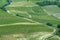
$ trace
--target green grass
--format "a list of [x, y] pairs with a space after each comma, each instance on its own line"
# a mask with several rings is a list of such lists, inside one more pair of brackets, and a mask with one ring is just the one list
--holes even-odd
[[8, 2], [5, 1], [7, 0], [0, 0], [0, 7], [1, 7]]
[[52, 14], [56, 14], [55, 13], [57, 14], [60, 13], [59, 9], [60, 11], [60, 8], [55, 5], [52, 5], [48, 6], [42, 7]]
[[43, 0], [11, 0], [14, 2], [25, 1], [37, 2], [45, 1]]
[[60, 40], [55, 36], [52, 37], [47, 39], [48, 40]]
[[5, 34], [9, 34], [22, 33], [27, 33], [40, 32], [52, 32], [53, 30], [46, 26], [40, 25], [14, 25], [12, 26], [8, 26], [0, 27], [0, 35]]
[[[60, 22], [58, 19], [53, 16], [50, 16], [44, 11], [43, 10], [41, 7], [42, 6], [36, 6], [32, 7], [7, 7], [8, 10], [16, 10], [23, 11], [24, 12], [24, 11], [31, 15], [33, 17], [29, 19], [39, 22], [47, 23], [47, 22], [52, 24], [55, 25], [59, 24]], [[27, 14], [24, 13], [24, 17], [27, 17], [25, 15]], [[16, 13], [21, 14], [21, 13], [16, 12]], [[57, 7], [56, 9], [58, 9]], [[29, 18], [28, 16], [27, 18]], [[22, 13], [22, 15], [23, 15], [23, 14]]]
[[[24, 19], [22, 18], [28, 18], [37, 22], [48, 23], [54, 24], [53, 25], [55, 28], [56, 26], [56, 25], [60, 23], [60, 20], [54, 17], [55, 16], [50, 16], [42, 9], [42, 6], [37, 6], [29, 7], [21, 6], [17, 7], [19, 6], [15, 7], [11, 7], [7, 6], [6, 9], [10, 11], [12, 13], [10, 14], [1, 10], [0, 11], [0, 24], [8, 24], [17, 23], [21, 22], [19, 23], [24, 22], [31, 22]], [[22, 33], [26, 34], [25, 33], [27, 34], [37, 32], [52, 32], [53, 30], [46, 26], [42, 25], [12, 25], [14, 26], [10, 25], [12, 26], [6, 26], [0, 27], [0, 35], [9, 34], [13, 34]], [[55, 6], [50, 6], [52, 7], [48, 6], [43, 7], [45, 9], [49, 12], [52, 12], [53, 14], [56, 13], [60, 13], [59, 9], [60, 11], [60, 8], [59, 8]], [[31, 3], [37, 2], [41, 2], [45, 0], [28, 0], [32, 2]], [[26, 1], [27, 1], [27, 4], [28, 4], [28, 1], [26, 0], [11, 0], [16, 3], [17, 2]], [[18, 14], [24, 17], [21, 18], [16, 16], [14, 16], [17, 14]], [[33, 17], [29, 18], [27, 14], [31, 15]], [[11, 11], [13, 10], [16, 10], [16, 12]], [[48, 40], [52, 40], [54, 38], [50, 39]], [[2, 7], [2, 5], [5, 1], [1, 4]], [[20, 11], [22, 13], [17, 12]], [[35, 39], [30, 39], [33, 40]], [[51, 1], [53, 0], [49, 0]], [[17, 5], [18, 4], [16, 4], [16, 5]], [[34, 3], [34, 5], [35, 5], [35, 4]], [[28, 13], [25, 13], [26, 12]], [[54, 39], [54, 40], [55, 40], [56, 39]], [[27, 5], [27, 6], [28, 6], [28, 5]], [[14, 14], [14, 15], [13, 15], [13, 14]]]
[[6, 12], [0, 10], [0, 24], [5, 24], [14, 23], [25, 22], [31, 22], [29, 21], [19, 17], [14, 16], [10, 14], [9, 14]]

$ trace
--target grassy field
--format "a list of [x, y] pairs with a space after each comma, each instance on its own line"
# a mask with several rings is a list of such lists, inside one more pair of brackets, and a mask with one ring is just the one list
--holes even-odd
[[[47, 11], [48, 14], [52, 15], [53, 18], [54, 16], [57, 20], [55, 22], [53, 20], [49, 22], [55, 23], [58, 24], [60, 23], [60, 17], [59, 19], [60, 15], [59, 17], [60, 13], [60, 10], [59, 12], [60, 8], [55, 5], [50, 5], [52, 6], [46, 6], [42, 8]], [[53, 22], [52, 22], [52, 21], [53, 21]]]
[[[46, 26], [43, 26], [43, 25], [13, 25], [13, 26], [3, 26], [3, 27], [0, 27], [0, 35], [2, 36], [0, 38], [1, 40], [7, 40], [8, 39], [8, 40], [16, 40], [20, 38], [21, 39], [22, 38], [23, 40], [26, 40], [24, 38], [28, 38], [28, 39], [34, 40], [34, 39], [36, 40], [35, 37], [33, 37], [34, 35], [36, 35], [36, 38], [42, 35], [45, 35], [45, 34], [50, 33], [54, 30], [49, 28], [49, 27]], [[13, 35], [19, 35], [20, 36], [14, 37]], [[23, 37], [20, 37], [23, 36]], [[40, 33], [40, 32], [42, 32]], [[31, 38], [30, 37], [31, 36]], [[11, 38], [12, 37], [12, 39]], [[46, 28], [46, 29], [45, 29]], [[21, 35], [20, 34], [21, 34]], [[32, 36], [31, 35], [32, 35]], [[4, 36], [5, 36], [5, 37]]]
[[1, 10], [0, 11], [0, 24], [6, 24], [13, 23], [24, 22], [31, 22], [29, 21], [19, 17], [14, 16], [10, 14], [8, 14], [8, 13]]
[[[13, 25], [11, 26], [6, 26], [0, 27], [0, 32], [1, 36], [3, 34], [9, 34], [22, 33], [26, 33], [29, 34], [27, 33], [39, 32], [52, 32], [53, 29], [50, 29], [49, 27], [41, 25]], [[46, 29], [45, 30], [45, 28], [46, 28]]]
[[[42, 37], [44, 32], [45, 33], [44, 35], [48, 33], [48, 34], [54, 31], [54, 29], [53, 28], [55, 28], [57, 26], [57, 24], [60, 24], [60, 19], [58, 19], [57, 17], [53, 16], [54, 13], [56, 15], [57, 14], [57, 15], [60, 15], [60, 11], [59, 10], [60, 10], [60, 8], [57, 7], [56, 5], [55, 6], [54, 5], [52, 6], [51, 4], [50, 6], [44, 6], [43, 8], [42, 6], [39, 6], [33, 2], [41, 2], [45, 0], [12, 0], [12, 3], [9, 6], [6, 6], [6, 10], [7, 10], [7, 12], [5, 12], [4, 11], [0, 9], [0, 35], [1, 35], [1, 38], [0, 38], [1, 40], [4, 40], [5, 37], [4, 38], [2, 36], [4, 36], [4, 35], [11, 35], [12, 34], [14, 35], [14, 34], [18, 34], [19, 35], [19, 34], [27, 34], [25, 36], [27, 35], [29, 37], [28, 34], [36, 33], [36, 32], [42, 32], [42, 36], [41, 35], [40, 36], [38, 36], [38, 38], [41, 36]], [[51, 23], [53, 25], [51, 29], [50, 27], [45, 25], [46, 23]], [[34, 38], [31, 37], [29, 40], [37, 40], [37, 39], [35, 39], [35, 37]], [[6, 2], [2, 0], [0, 0], [4, 2], [0, 4], [2, 6]], [[5, 40], [11, 40], [10, 36], [9, 37], [10, 39], [5, 39]], [[50, 38], [48, 40], [51, 40], [54, 39], [55, 40], [54, 38], [51, 38], [51, 39]], [[18, 40], [13, 38], [12, 40]], [[32, 24], [32, 23], [36, 23], [36, 24]], [[31, 23], [30, 25], [29, 23]], [[23, 40], [25, 40], [24, 38]], [[51, 14], [49, 15], [49, 14]], [[50, 0], [51, 1], [51, 0]], [[58, 14], [57, 13], [58, 13]], [[21, 23], [21, 24], [20, 23]], [[22, 24], [23, 23], [23, 24]], [[27, 24], [26, 23], [27, 23]], [[42, 24], [41, 24], [42, 23]], [[26, 24], [26, 25], [25, 24]], [[46, 32], [46, 33], [45, 32]], [[37, 35], [37, 34], [36, 34]], [[12, 36], [11, 36], [12, 37]], [[7, 38], [8, 38], [8, 37]], [[57, 39], [56, 40], [57, 40]]]
[[[9, 7], [8, 5], [7, 9], [16, 14], [22, 15], [23, 16], [29, 18], [29, 14], [30, 16], [31, 14], [31, 18], [30, 19], [34, 20], [38, 22], [42, 22], [47, 23], [48, 22], [54, 24], [52, 25], [56, 25], [60, 23], [60, 20], [57, 20], [59, 19], [53, 16], [50, 16], [43, 10], [47, 8], [48, 9], [48, 7], [47, 7], [43, 9], [39, 6], [29, 7], [22, 7], [24, 6], [20, 7]], [[15, 12], [13, 11], [18, 11], [16, 12]], [[51, 14], [53, 13], [48, 13]], [[58, 9], [57, 7], [56, 9]], [[21, 12], [17, 12], [19, 11]], [[50, 11], [48, 11], [48, 12], [49, 12]], [[23, 13], [24, 12], [26, 13]], [[56, 13], [56, 12], [55, 11], [55, 13]], [[37, 14], [36, 15], [36, 13], [37, 13]]]

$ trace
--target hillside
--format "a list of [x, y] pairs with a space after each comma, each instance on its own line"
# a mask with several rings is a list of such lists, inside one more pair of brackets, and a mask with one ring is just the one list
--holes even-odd
[[59, 34], [60, 35], [58, 31], [59, 31], [59, 28], [57, 27], [60, 23], [60, 10], [59, 12], [60, 8], [59, 2], [60, 4], [59, 0], [52, 0], [54, 1], [50, 0], [4, 0], [6, 1], [1, 0], [0, 3], [1, 1], [0, 8], [0, 40], [46, 40], [44, 39], [51, 40], [60, 40]]

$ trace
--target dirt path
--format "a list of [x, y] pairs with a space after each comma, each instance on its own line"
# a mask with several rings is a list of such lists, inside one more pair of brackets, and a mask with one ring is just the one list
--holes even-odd
[[23, 23], [25, 22], [21, 23], [16, 23], [8, 24], [4, 24], [0, 25], [1, 26], [5, 26], [16, 25], [40, 25], [36, 23], [31, 23], [27, 22]]

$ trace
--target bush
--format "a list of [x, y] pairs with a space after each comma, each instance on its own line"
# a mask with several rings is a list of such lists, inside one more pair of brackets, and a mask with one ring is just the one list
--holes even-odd
[[58, 31], [57, 29], [56, 35], [60, 36], [60, 24], [57, 25]]
[[58, 23], [57, 28], [60, 28], [60, 24], [59, 25]]
[[16, 16], [20, 17], [24, 17], [18, 14], [16, 14]]
[[0, 9], [6, 12], [7, 12], [6, 8], [4, 8], [0, 7]]
[[52, 26], [52, 24], [48, 23], [45, 25]]

